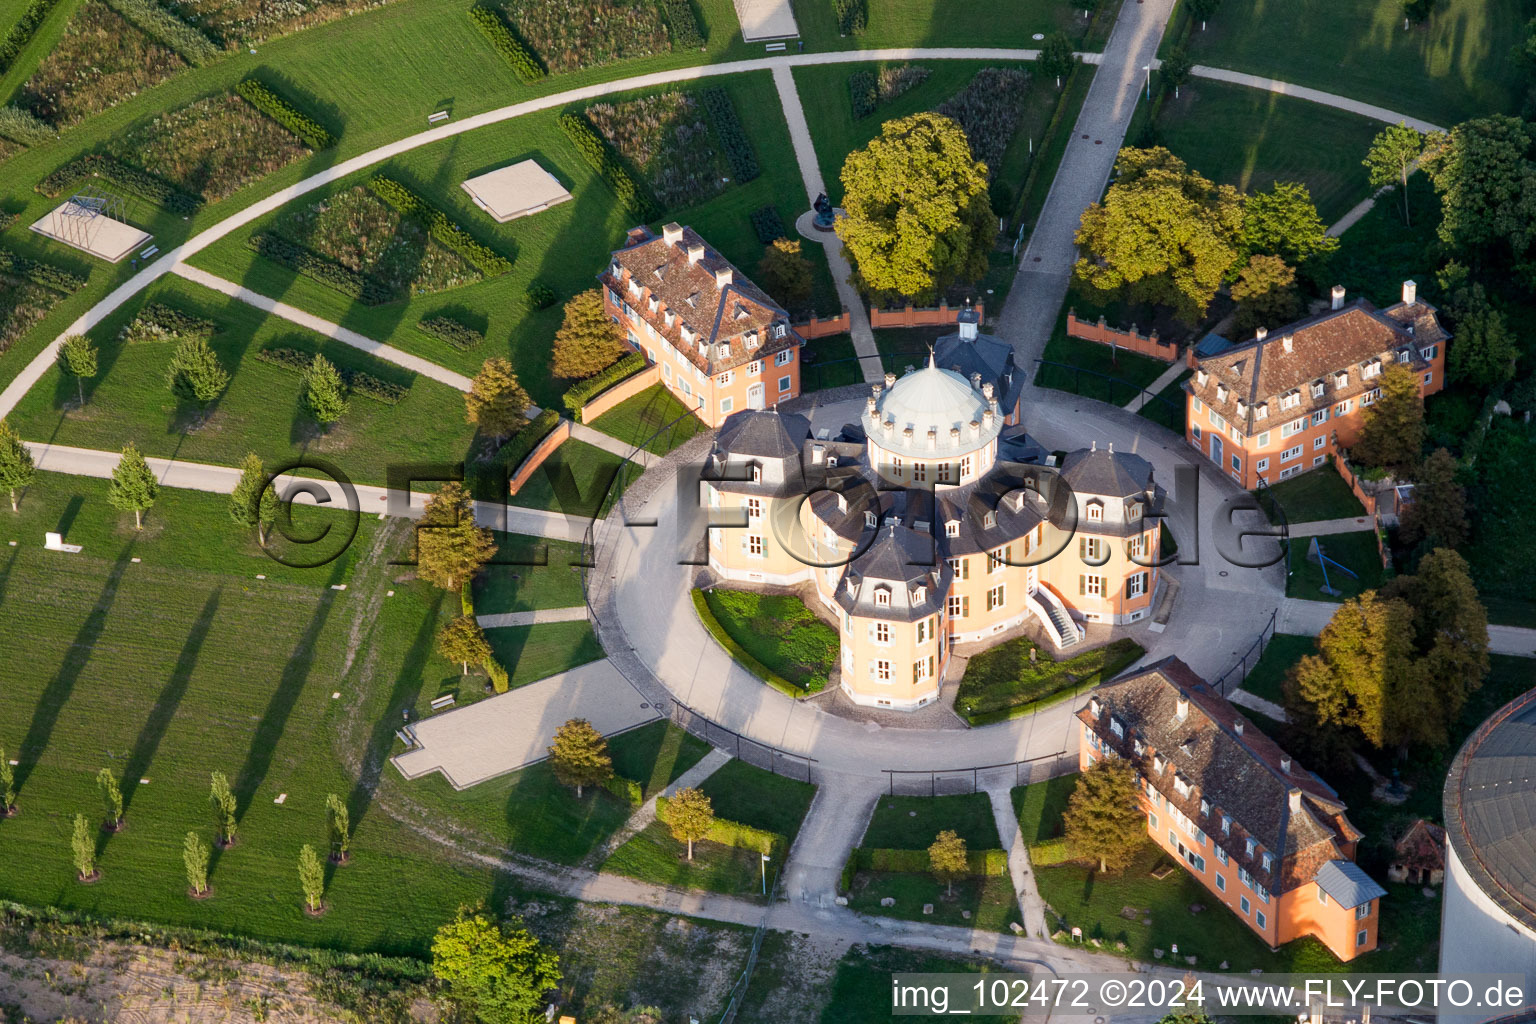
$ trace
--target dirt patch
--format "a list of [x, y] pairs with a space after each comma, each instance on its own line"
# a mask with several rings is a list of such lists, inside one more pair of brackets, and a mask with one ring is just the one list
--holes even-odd
[[736, 1019], [739, 1024], [781, 1024], [788, 1021], [816, 1021], [827, 1001], [838, 964], [848, 947], [847, 940], [801, 933], [769, 932], [765, 937], [753, 978]]

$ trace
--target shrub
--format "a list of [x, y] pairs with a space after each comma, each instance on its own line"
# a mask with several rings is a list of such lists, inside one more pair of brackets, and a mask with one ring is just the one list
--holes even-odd
[[[909, 849], [861, 848], [854, 849], [850, 862], [855, 870], [868, 870], [901, 873], [927, 873], [930, 869], [929, 849]], [[980, 877], [1004, 875], [1008, 872], [1006, 851], [999, 849], [967, 850], [967, 874]]]
[[145, 33], [173, 50], [191, 65], [203, 65], [220, 54], [218, 47], [197, 28], [177, 17], [155, 0], [104, 0], [107, 4], [126, 20]]
[[577, 150], [599, 174], [613, 191], [626, 211], [643, 221], [654, 220], [659, 213], [655, 203], [632, 178], [587, 119], [583, 115], [566, 113], [559, 118], [560, 126]]
[[486, 672], [493, 689], [497, 694], [507, 692], [510, 685], [509, 675], [506, 669], [492, 657], [487, 659], [481, 664]]
[[57, 135], [57, 129], [37, 117], [28, 110], [14, 105], [0, 106], [0, 136], [25, 145], [35, 145], [49, 141]]
[[[778, 849], [782, 849], [786, 841], [784, 836], [741, 823], [716, 817], [711, 824], [706, 840], [720, 844], [772, 855]], [[657, 809], [657, 818], [665, 824], [668, 820], [669, 798], [659, 795], [656, 799]]]
[[57, 292], [69, 294], [84, 286], [85, 280], [79, 276], [57, 267], [30, 259], [7, 249], [0, 249], [0, 271], [16, 277], [20, 277]]
[[[409, 387], [379, 379], [363, 371], [337, 369], [350, 394], [358, 395], [389, 405], [396, 404], [408, 395]], [[309, 370], [315, 358], [313, 353], [282, 347], [275, 347], [257, 351], [255, 358], [260, 361], [302, 374]]]
[[218, 330], [214, 322], [159, 303], [150, 303], [143, 307], [132, 321], [119, 332], [119, 340], [132, 344], [149, 342], [178, 341], [192, 337], [209, 338]]
[[674, 47], [693, 49], [702, 49], [706, 41], [702, 33], [697, 17], [690, 0], [662, 0], [662, 9], [670, 29]]
[[868, 12], [867, 0], [834, 0], [834, 8], [840, 34], [844, 36], [861, 34], [867, 26]]
[[644, 802], [644, 790], [641, 783], [617, 775], [613, 775], [601, 783], [602, 788], [632, 807], [640, 807]]
[[757, 237], [765, 246], [770, 244], [778, 238], [787, 237], [787, 232], [777, 208], [771, 204], [752, 211], [750, 218]]
[[351, 270], [273, 232], [260, 232], [250, 237], [246, 244], [262, 257], [281, 264], [355, 298], [367, 305], [382, 305], [395, 298], [392, 291], [367, 276]]
[[110, 155], [98, 153], [83, 156], [56, 169], [35, 186], [35, 191], [50, 198], [57, 198], [84, 178], [93, 176], [104, 179], [120, 190], [155, 203], [173, 214], [188, 216], [196, 212], [202, 204], [202, 198], [181, 191], [169, 183], [143, 170], [129, 165]]
[[478, 242], [441, 211], [403, 184], [393, 179], [379, 175], [369, 180], [368, 187], [374, 194], [403, 215], [416, 217], [427, 225], [431, 237], [451, 249], [489, 278], [510, 272], [512, 261]]
[[417, 326], [419, 330], [440, 340], [459, 350], [468, 351], [480, 345], [484, 340], [484, 334], [451, 318], [439, 316], [421, 320]]
[[469, 9], [469, 16], [494, 48], [512, 68], [519, 80], [526, 84], [535, 82], [545, 77], [545, 70], [534, 53], [518, 39], [507, 25], [499, 12], [477, 4]]
[[7, 72], [22, 50], [30, 40], [57, 0], [31, 0], [21, 12], [20, 16], [12, 25], [4, 39], [0, 41], [0, 74]]
[[236, 84], [235, 92], [253, 106], [301, 139], [314, 150], [324, 149], [332, 145], [335, 140], [331, 133], [312, 118], [302, 112], [258, 80], [247, 78]]
[[1037, 868], [1065, 863], [1072, 859], [1064, 838], [1059, 837], [1045, 840], [1029, 846], [1028, 853], [1032, 867]]
[[760, 173], [758, 161], [752, 146], [739, 120], [736, 109], [725, 87], [713, 87], [703, 90], [704, 105], [738, 183], [746, 183], [758, 177]]
[[860, 69], [850, 74], [848, 80], [852, 110], [855, 119], [861, 119], [874, 113], [878, 105], [878, 99], [875, 70], [871, 69]]
[[647, 362], [644, 356], [639, 353], [630, 353], [596, 374], [575, 383], [564, 394], [563, 403], [572, 415], [579, 418], [581, 408], [594, 396], [623, 380], [645, 369]]
[[528, 287], [524, 294], [524, 307], [529, 312], [535, 312], [552, 306], [557, 301], [557, 295], [553, 288], [543, 284], [535, 282]]
[[500, 448], [495, 459], [507, 468], [509, 474], [514, 473], [539, 443], [543, 440], [554, 430], [560, 419], [559, 413], [552, 409], [545, 409]]

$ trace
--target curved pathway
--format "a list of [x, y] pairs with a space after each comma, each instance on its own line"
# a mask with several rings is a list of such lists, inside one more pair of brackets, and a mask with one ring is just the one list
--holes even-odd
[[1195, 77], [1230, 83], [1295, 97], [1357, 114], [1364, 117], [1392, 124], [1402, 122], [1424, 133], [1444, 131], [1442, 127], [1431, 122], [1340, 95], [1271, 78], [1211, 66], [1195, 65], [1190, 72]]

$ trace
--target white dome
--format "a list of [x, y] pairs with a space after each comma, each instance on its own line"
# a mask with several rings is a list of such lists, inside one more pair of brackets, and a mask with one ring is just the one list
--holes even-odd
[[937, 368], [931, 358], [928, 366], [908, 374], [881, 392], [863, 414], [863, 422], [868, 438], [885, 450], [911, 453], [919, 457], [964, 454], [988, 445], [1001, 431], [1002, 419], [994, 404], [965, 378], [954, 371]]

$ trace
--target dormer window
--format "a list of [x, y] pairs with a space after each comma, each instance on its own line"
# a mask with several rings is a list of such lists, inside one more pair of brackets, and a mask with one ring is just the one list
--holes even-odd
[[697, 336], [695, 331], [687, 325], [683, 325], [680, 330], [680, 336], [682, 341], [686, 344], [692, 344], [695, 340]]
[[1250, 837], [1245, 842], [1245, 853], [1247, 857], [1252, 858], [1256, 851], [1256, 841]]
[[1283, 394], [1281, 398], [1281, 409], [1290, 409], [1299, 405], [1300, 401], [1300, 392], [1296, 388]]
[[1365, 362], [1361, 366], [1361, 374], [1363, 379], [1369, 379], [1380, 375], [1382, 368], [1382, 364], [1380, 358]]
[[1203, 386], [1207, 383], [1209, 376], [1208, 372], [1202, 369], [1196, 372], [1198, 386]]
[[745, 345], [748, 350], [754, 350], [760, 345], [759, 334], [755, 329], [746, 333], [744, 336]]
[[628, 283], [628, 289], [631, 294], [637, 297], [641, 294], [642, 289], [635, 279], [631, 278]]
[[1321, 398], [1325, 390], [1325, 384], [1323, 380], [1317, 380], [1311, 384], [1311, 397], [1314, 399]]
[[730, 358], [730, 348], [729, 343], [716, 345], [717, 354], [717, 358], [722, 359]]
[[1143, 505], [1139, 502], [1133, 502], [1129, 507], [1127, 513], [1128, 520], [1138, 520], [1142, 517], [1143, 511]]
[[1336, 389], [1341, 390], [1348, 386], [1348, 371], [1339, 371], [1334, 374], [1334, 385]]
[[753, 462], [751, 472], [753, 483], [762, 483], [762, 468], [760, 464], [754, 463]]
[[616, 279], [622, 279], [622, 268], [618, 262], [613, 262], [610, 267], [610, 274]]
[[650, 312], [655, 313], [659, 310], [659, 300], [653, 295], [647, 300], [647, 306]]
[[1161, 774], [1166, 766], [1167, 762], [1165, 757], [1161, 754], [1155, 754], [1153, 762], [1153, 768], [1155, 773]]
[[750, 314], [744, 306], [738, 303], [735, 308], [734, 317], [738, 320], [747, 318]]
[[888, 587], [878, 587], [874, 593], [874, 602], [877, 607], [889, 607], [891, 602], [891, 593]]
[[921, 605], [926, 599], [926, 586], [918, 586], [913, 591], [912, 600], [915, 605]]
[[995, 511], [989, 510], [984, 513], [984, 524], [985, 528], [990, 529], [996, 526], [997, 520]]
[[772, 337], [777, 340], [785, 337], [787, 333], [787, 324], [783, 322], [777, 322], [772, 327]]
[[1211, 805], [1207, 799], [1202, 798], [1200, 805], [1200, 812], [1202, 817], [1208, 817], [1211, 812]]
[[1144, 742], [1139, 738], [1134, 741], [1133, 747], [1135, 755], [1138, 757], [1144, 755], [1146, 747]]
[[945, 522], [945, 535], [949, 538], [957, 538], [959, 535], [959, 521], [951, 519]]
[[1267, 872], [1271, 871], [1273, 863], [1272, 853], [1266, 852], [1262, 855], [1261, 862], [1261, 866], [1263, 871]]
[[697, 291], [687, 296], [686, 301], [689, 306], [696, 308], [699, 295]]
[[1111, 730], [1116, 737], [1124, 738], [1124, 726], [1118, 717], [1110, 716], [1110, 726]]
[[1267, 403], [1259, 403], [1254, 407], [1255, 419], [1263, 419], [1267, 418]]
[[664, 326], [670, 328], [673, 324], [676, 318], [674, 313], [669, 310], [663, 314], [663, 320]]
[[1219, 402], [1226, 402], [1230, 393], [1227, 387], [1223, 384], [1218, 384], [1217, 389], [1217, 397]]
[[1407, 364], [1411, 358], [1411, 352], [1406, 348], [1399, 351], [1397, 362]]
[[1245, 400], [1239, 399], [1236, 403], [1236, 411], [1239, 418], [1246, 417], [1249, 408]]
[[1096, 719], [1100, 717], [1102, 709], [1102, 705], [1098, 698], [1090, 698], [1089, 707], [1092, 717]]
[[1174, 780], [1174, 788], [1177, 794], [1181, 797], [1189, 797], [1191, 790], [1189, 782], [1181, 775], [1175, 775]]
[[1229, 835], [1231, 830], [1232, 818], [1228, 815], [1223, 814], [1221, 821], [1221, 832], [1225, 835]]
[[1104, 517], [1104, 508], [1101, 502], [1096, 501], [1092, 501], [1087, 504], [1085, 513], [1088, 521], [1101, 522]]

